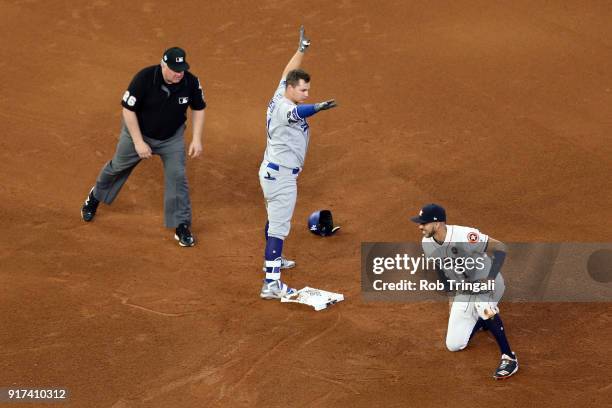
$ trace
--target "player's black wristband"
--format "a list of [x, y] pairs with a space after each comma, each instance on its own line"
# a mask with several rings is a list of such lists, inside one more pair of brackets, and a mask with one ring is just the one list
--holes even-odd
[[495, 250], [493, 253], [493, 259], [491, 268], [488, 275], [488, 279], [490, 280], [494, 280], [497, 276], [500, 271], [503, 264], [505, 260], [506, 254], [504, 251], [499, 250]]

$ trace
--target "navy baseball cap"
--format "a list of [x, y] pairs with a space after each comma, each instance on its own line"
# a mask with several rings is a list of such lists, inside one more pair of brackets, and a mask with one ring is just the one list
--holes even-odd
[[182, 49], [178, 47], [173, 47], [166, 50], [163, 55], [162, 59], [168, 66], [171, 70], [177, 72], [181, 72], [189, 70], [189, 65], [186, 60], [186, 52]]
[[418, 216], [410, 218], [412, 222], [419, 224], [426, 224], [432, 222], [446, 222], [446, 213], [444, 208], [436, 204], [432, 203], [424, 206], [420, 211]]

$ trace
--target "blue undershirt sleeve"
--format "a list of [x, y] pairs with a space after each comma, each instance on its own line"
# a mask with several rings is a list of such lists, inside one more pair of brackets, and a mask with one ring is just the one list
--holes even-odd
[[313, 115], [316, 113], [315, 106], [314, 104], [304, 104], [302, 105], [298, 105], [296, 108], [298, 116], [303, 119]]
[[499, 250], [495, 250], [493, 253], [493, 258], [492, 265], [489, 272], [488, 277], [488, 279], [492, 280], [496, 280], [495, 279], [500, 271], [503, 264], [506, 256], [505, 252]]

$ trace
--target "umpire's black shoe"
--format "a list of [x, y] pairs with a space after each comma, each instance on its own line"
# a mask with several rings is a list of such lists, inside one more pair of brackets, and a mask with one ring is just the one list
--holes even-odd
[[182, 223], [176, 228], [175, 237], [181, 247], [190, 247], [195, 245], [195, 239], [192, 234], [188, 225], [184, 223]]
[[98, 206], [100, 202], [93, 194], [93, 187], [92, 187], [81, 209], [81, 216], [84, 222], [88, 222], [92, 221], [96, 213]]
[[514, 358], [502, 353], [501, 361], [499, 366], [495, 372], [494, 377], [497, 380], [504, 379], [508, 378], [514, 374], [518, 371], [518, 361], [515, 354]]

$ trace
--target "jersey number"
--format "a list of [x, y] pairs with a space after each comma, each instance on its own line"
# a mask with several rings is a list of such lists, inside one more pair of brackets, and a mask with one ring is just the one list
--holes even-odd
[[135, 97], [132, 95], [130, 95], [129, 91], [126, 90], [122, 98], [124, 102], [126, 102], [127, 105], [132, 107], [135, 106], [136, 101], [136, 97]]

